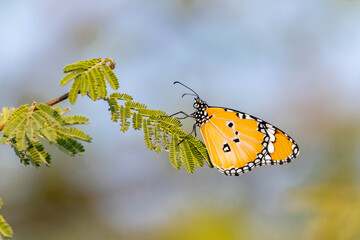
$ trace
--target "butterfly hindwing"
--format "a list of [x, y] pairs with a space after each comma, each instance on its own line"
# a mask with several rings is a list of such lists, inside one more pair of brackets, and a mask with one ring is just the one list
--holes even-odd
[[239, 175], [257, 166], [272, 164], [283, 164], [289, 162], [298, 155], [299, 151], [295, 141], [279, 129], [268, 123], [260, 119], [244, 113], [224, 108], [214, 107], [210, 107], [205, 110], [209, 117], [207, 121], [201, 125], [201, 132], [208, 150], [211, 159], [213, 163], [219, 170], [227, 175]]

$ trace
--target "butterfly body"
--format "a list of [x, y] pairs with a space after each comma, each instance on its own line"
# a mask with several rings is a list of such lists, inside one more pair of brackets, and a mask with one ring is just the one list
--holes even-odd
[[206, 102], [196, 96], [193, 107], [197, 110], [192, 115], [195, 120], [195, 125], [199, 127], [210, 157], [212, 163], [219, 171], [227, 175], [233, 175], [237, 176], [251, 170], [255, 167], [265, 165], [284, 164], [290, 162], [299, 154], [299, 149], [294, 140], [281, 130], [263, 120], [242, 112], [226, 108], [218, 107], [209, 107]]

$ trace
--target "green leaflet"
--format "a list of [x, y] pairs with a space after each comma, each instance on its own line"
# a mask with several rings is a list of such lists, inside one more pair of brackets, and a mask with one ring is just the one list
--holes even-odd
[[74, 82], [72, 86], [71, 87], [69, 94], [69, 102], [73, 104], [74, 103], [76, 102], [77, 96], [79, 92], [81, 83], [81, 78], [79, 77], [77, 77]]
[[39, 167], [43, 161], [46, 165], [50, 164], [51, 159], [50, 155], [46, 152], [43, 146], [40, 141], [36, 140], [31, 141], [33, 142], [28, 142], [29, 147], [28, 148], [26, 152], [29, 159], [32, 164], [33, 165]]
[[101, 58], [95, 58], [91, 60], [85, 60], [81, 61], [65, 66], [63, 70], [65, 72], [63, 73], [74, 72], [80, 70], [87, 70], [94, 65], [101, 62], [102, 61]]
[[91, 74], [85, 73], [86, 74], [84, 78], [84, 81], [88, 81], [89, 87], [90, 85], [89, 89], [90, 89], [88, 93], [93, 101], [95, 101], [96, 100], [98, 95], [97, 86], [96, 78]]
[[102, 63], [101, 66], [101, 68], [104, 73], [105, 78], [108, 83], [112, 89], [117, 90], [119, 87], [119, 83], [117, 78], [110, 67], [104, 63]]
[[176, 134], [172, 136], [171, 141], [169, 147], [169, 156], [170, 162], [174, 168], [179, 169], [181, 168], [181, 162], [180, 151], [180, 147], [178, 137]]
[[68, 127], [77, 124], [84, 124], [88, 123], [88, 119], [82, 116], [69, 116], [65, 117], [61, 116], [69, 109], [62, 110], [62, 108], [54, 108], [42, 103], [36, 105], [35, 103], [31, 106], [27, 105], [23, 105], [13, 111], [11, 115], [7, 118], [6, 124], [2, 132], [1, 143], [5, 144], [9, 143], [15, 153], [20, 159], [21, 163], [27, 165], [31, 164], [38, 167], [43, 163], [47, 165], [50, 164], [51, 158], [45, 149], [43, 145], [38, 139], [42, 139], [59, 148], [63, 151], [71, 155], [80, 154], [85, 151], [83, 145], [74, 139], [90, 142], [91, 141], [91, 137], [75, 127]]
[[124, 132], [128, 130], [131, 124], [127, 119], [131, 117], [131, 112], [129, 107], [125, 105], [125, 107], [121, 105], [120, 108], [119, 114], [120, 118], [120, 126], [121, 126], [120, 130]]
[[[81, 130], [74, 127], [70, 127], [72, 128], [67, 128], [61, 129], [62, 131], [60, 132], [64, 133], [63, 129], [64, 130], [65, 129], [66, 131], [64, 135], [66, 135], [72, 138], [78, 139], [81, 140], [88, 142], [89, 142], [93, 139], [89, 135], [85, 133]], [[60, 130], [59, 128], [58, 133]]]
[[17, 109], [10, 115], [2, 132], [3, 136], [1, 139], [1, 143], [5, 144], [9, 138], [11, 138], [15, 136], [18, 126], [23, 122], [24, 118], [26, 118], [29, 110], [29, 106], [27, 104], [21, 106]]
[[142, 125], [142, 121], [143, 117], [142, 117], [141, 113], [135, 113], [134, 111], [133, 116], [133, 128], [137, 130], [141, 129]]
[[72, 72], [64, 76], [62, 80], [60, 82], [60, 86], [64, 86], [65, 85], [75, 78], [77, 75], [75, 72]]
[[202, 156], [197, 149], [192, 143], [191, 141], [188, 141], [189, 146], [190, 150], [191, 153], [194, 160], [195, 165], [199, 167], [203, 167], [204, 163]]
[[61, 116], [59, 112], [58, 112], [53, 108], [43, 103], [41, 103], [37, 105], [36, 108], [42, 110], [38, 112], [40, 114], [50, 122], [56, 125], [61, 126], [65, 123]]
[[[1, 237], [10, 238], [13, 236], [13, 232], [11, 228], [7, 222], [5, 220], [1, 214], [0, 217], [0, 240], [1, 238]], [[0, 200], [0, 208], [2, 207], [3, 203], [1, 197]]]
[[189, 141], [192, 146], [196, 149], [201, 156], [207, 163], [209, 167], [213, 168], [213, 166], [210, 160], [210, 158], [204, 143], [195, 138], [194, 136], [190, 135], [189, 136]]
[[109, 105], [109, 109], [111, 113], [111, 120], [114, 122], [118, 122], [120, 118], [120, 109], [118, 104], [116, 100], [117, 99], [111, 98], [109, 99], [105, 99], [107, 100]]
[[73, 156], [77, 154], [80, 155], [85, 151], [84, 147], [78, 142], [70, 137], [66, 135], [59, 133], [58, 132], [58, 136], [56, 140], [56, 146], [62, 151]]
[[3, 107], [2, 109], [2, 113], [0, 113], [0, 125], [4, 124], [15, 109], [15, 108], [12, 107], [10, 108]]
[[168, 137], [165, 131], [163, 131], [161, 138], [162, 136], [162, 140], [164, 147], [165, 150], [169, 150], [169, 148], [170, 142]]
[[151, 115], [151, 117], [160, 116], [166, 116], [168, 115], [164, 112], [160, 110], [145, 109], [141, 108], [143, 109], [139, 109], [138, 112], [142, 114], [144, 116], [150, 117]]
[[185, 139], [180, 145], [180, 149], [182, 158], [181, 160], [184, 167], [187, 171], [187, 172], [192, 173], [194, 172], [195, 168], [193, 155], [190, 148], [187, 140]]
[[144, 140], [146, 145], [148, 149], [152, 150], [153, 148], [153, 146], [149, 132], [148, 123], [149, 123], [147, 119], [143, 119], [143, 124]]
[[104, 73], [98, 68], [93, 68], [95, 69], [91, 72], [94, 76], [97, 83], [98, 88], [99, 98], [103, 98], [106, 97], [107, 93], [105, 78]]
[[[80, 85], [79, 89], [81, 96], [85, 96], [90, 90], [90, 81], [88, 80], [86, 75], [82, 75], [78, 77], [79, 81], [80, 81]], [[78, 94], [78, 92], [73, 92], [76, 94]], [[75, 82], [74, 83], [75, 85]]]
[[68, 74], [59, 82], [62, 87], [71, 81], [74, 80], [70, 90], [69, 97], [70, 103], [74, 104], [77, 99], [77, 95], [80, 93], [82, 96], [89, 95], [93, 101], [100, 99], [104, 99], [107, 94], [107, 90], [106, 81], [112, 89], [116, 90], [119, 86], [118, 80], [110, 67], [105, 63], [109, 61], [112, 62], [111, 58], [103, 60], [100, 57], [95, 59], [82, 61], [66, 66], [63, 71]]
[[64, 122], [65, 120], [65, 125], [69, 125], [82, 124], [87, 124], [89, 123], [89, 119], [83, 116], [77, 115], [73, 115], [75, 116], [67, 116], [63, 117]]
[[46, 127], [39, 129], [39, 131], [43, 137], [45, 139], [50, 142], [54, 142], [55, 141], [57, 137], [56, 133], [56, 129], [52, 127]]
[[28, 118], [24, 118], [20, 124], [18, 125], [16, 133], [15, 138], [18, 139], [17, 144], [17, 148], [21, 151], [25, 150], [25, 137], [26, 129], [28, 121]]
[[110, 99], [118, 100], [122, 100], [129, 101], [133, 100], [132, 96], [129, 95], [125, 93], [122, 94], [117, 92], [115, 93], [110, 94]]

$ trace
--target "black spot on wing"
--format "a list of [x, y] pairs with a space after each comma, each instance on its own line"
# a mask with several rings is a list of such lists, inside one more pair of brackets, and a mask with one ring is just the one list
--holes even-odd
[[226, 152], [230, 152], [231, 150], [230, 145], [229, 147], [228, 143], [224, 143], [223, 147], [223, 151]]

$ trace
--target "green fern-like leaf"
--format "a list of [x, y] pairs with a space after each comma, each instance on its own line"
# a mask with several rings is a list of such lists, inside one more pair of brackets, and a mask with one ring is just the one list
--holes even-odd
[[59, 134], [58, 132], [58, 137], [56, 141], [56, 146], [62, 151], [73, 156], [77, 154], [80, 155], [85, 151], [84, 147], [80, 143], [73, 139], [63, 134]]
[[43, 145], [40, 141], [36, 140], [31, 141], [33, 142], [28, 142], [29, 147], [28, 148], [26, 152], [26, 154], [30, 160], [31, 163], [35, 166], [40, 166], [42, 162], [46, 164], [46, 165], [50, 164], [51, 159], [50, 155], [46, 152]]
[[114, 122], [118, 122], [120, 118], [120, 109], [118, 104], [115, 98], [108, 98], [110, 99], [105, 99], [107, 100], [109, 105], [109, 109], [111, 113], [111, 120]]
[[98, 99], [104, 99], [107, 94], [106, 80], [111, 88], [115, 90], [118, 89], [119, 85], [118, 80], [110, 67], [106, 65], [106, 61], [113, 61], [109, 59], [102, 60], [100, 57], [95, 59], [82, 61], [69, 65], [64, 68], [64, 72], [68, 73], [60, 82], [61, 87], [74, 80], [70, 90], [69, 96], [69, 100], [73, 105], [76, 101], [79, 92], [82, 96], [87, 95], [94, 101]]
[[98, 96], [98, 84], [96, 80], [96, 76], [94, 71], [90, 71], [92, 72], [87, 73], [89, 72], [86, 73], [86, 78], [89, 79], [90, 89], [89, 95], [90, 95], [92, 100], [96, 100]]
[[50, 142], [54, 142], [55, 141], [57, 137], [56, 133], [56, 129], [52, 127], [45, 127], [40, 129], [39, 128], [39, 132], [40, 132], [42, 137], [48, 141]]
[[108, 83], [111, 87], [112, 89], [117, 90], [119, 87], [119, 82], [116, 76], [113, 72], [111, 68], [107, 65], [104, 63], [102, 63], [101, 66], [101, 68], [104, 73], [105, 78]]
[[166, 132], [167, 131], [163, 131], [162, 136], [161, 136], [164, 148], [164, 149], [168, 151], [169, 149], [170, 143], [169, 138]]
[[0, 125], [5, 124], [7, 120], [12, 113], [15, 109], [16, 108], [10, 107], [12, 108], [8, 108], [4, 107], [3, 109], [2, 107], [2, 113], [0, 113]]
[[31, 164], [35, 166], [40, 166], [41, 163], [50, 164], [51, 158], [45, 149], [43, 145], [39, 140], [42, 139], [59, 148], [63, 151], [71, 155], [80, 154], [84, 151], [84, 147], [78, 142], [75, 139], [88, 142], [91, 141], [91, 137], [75, 127], [69, 127], [75, 124], [84, 124], [88, 123], [88, 119], [82, 116], [72, 116], [64, 117], [61, 115], [68, 111], [68, 109], [62, 110], [62, 108], [54, 108], [42, 103], [38, 104], [38, 105], [34, 103], [32, 106], [24, 105], [13, 111], [11, 115], [7, 118], [6, 124], [2, 132], [1, 143], [6, 144], [8, 143], [13, 148], [15, 153], [25, 165]]
[[[79, 90], [81, 95], [81, 96], [85, 96], [90, 90], [90, 81], [86, 78], [89, 76], [85, 75], [80, 75], [78, 78], [80, 82]], [[78, 92], [74, 92], [74, 94], [78, 94]], [[76, 82], [72, 83], [75, 84], [75, 83]]]
[[137, 130], [141, 129], [142, 125], [142, 120], [143, 118], [141, 114], [139, 113], [134, 113], [133, 116], [133, 128]]
[[82, 70], [86, 71], [87, 70], [96, 64], [101, 62], [103, 60], [100, 58], [96, 58], [89, 60], [85, 60], [81, 61], [65, 66], [63, 70], [65, 74], [66, 73], [73, 72], [77, 71]]
[[[129, 129], [130, 123], [128, 119], [132, 117], [132, 122], [135, 129], [143, 128], [145, 145], [148, 149], [160, 152], [165, 149], [165, 150], [169, 151], [169, 156], [170, 162], [174, 168], [179, 169], [183, 166], [190, 173], [194, 172], [195, 166], [202, 167], [205, 159], [209, 166], [212, 167], [207, 151], [203, 143], [194, 137], [181, 130], [181, 123], [178, 119], [168, 116], [164, 111], [158, 110], [148, 109], [146, 105], [141, 103], [135, 102], [131, 96], [127, 94], [112, 93], [109, 98], [105, 98], [109, 105], [109, 109], [111, 112], [111, 119], [114, 121], [120, 120], [121, 131], [125, 131]], [[117, 101], [126, 101], [123, 105]]]
[[166, 116], [166, 113], [165, 112], [160, 110], [144, 109], [140, 109], [137, 111], [143, 115], [143, 116], [147, 116], [150, 117], [150, 116], [155, 118], [155, 116]]
[[76, 78], [77, 74], [74, 72], [70, 72], [69, 74], [65, 75], [61, 81], [60, 82], [60, 86], [64, 86], [65, 85], [75, 78]]
[[195, 148], [201, 156], [207, 163], [209, 167], [213, 168], [213, 164], [211, 163], [209, 155], [203, 142], [200, 141], [194, 137], [190, 135], [187, 137], [189, 138], [188, 140], [191, 146]]
[[159, 145], [155, 145], [154, 148], [155, 152], [159, 153], [162, 152], [163, 149], [164, 148]]
[[178, 137], [177, 135], [173, 135], [170, 142], [169, 149], [169, 156], [170, 162], [173, 167], [177, 169], [180, 169], [182, 164], [181, 165], [180, 149]]
[[27, 118], [27, 114], [29, 110], [29, 106], [27, 104], [21, 106], [12, 113], [9, 117], [5, 127], [4, 126], [4, 130], [2, 132], [3, 136], [1, 139], [1, 143], [5, 144], [10, 139], [16, 135], [16, 132], [20, 124], [23, 123], [24, 118]]
[[28, 118], [24, 118], [20, 124], [18, 125], [15, 138], [17, 139], [17, 148], [21, 151], [23, 151], [24, 150], [26, 146], [25, 143], [26, 129], [28, 122]]
[[115, 99], [129, 101], [133, 100], [132, 96], [129, 95], [125, 93], [122, 94], [117, 92], [115, 93], [110, 94], [110, 99]]
[[94, 77], [96, 81], [98, 89], [99, 97], [100, 98], [104, 98], [107, 94], [106, 84], [105, 80], [105, 76], [103, 72], [98, 68], [94, 68], [92, 72], [91, 73]]
[[[1, 238], [2, 237], [7, 238], [11, 238], [13, 236], [13, 232], [10, 226], [5, 220], [1, 214], [0, 217], [0, 240]], [[1, 197], [0, 200], [0, 210], [3, 204]]]
[[146, 145], [148, 149], [152, 150], [153, 148], [153, 143], [152, 145], [150, 134], [149, 135], [148, 121], [147, 119], [143, 119], [143, 124], [144, 140]]
[[[88, 142], [90, 142], [92, 138], [87, 134], [82, 131], [82, 130], [72, 127], [70, 128], [63, 128], [61, 132], [70, 137], [73, 138]], [[60, 129], [57, 131], [60, 132]], [[66, 131], [63, 130], [67, 129], [66, 130]]]
[[187, 140], [185, 139], [180, 145], [180, 149], [182, 157], [182, 163], [184, 167], [189, 173], [193, 173], [195, 169], [193, 154], [192, 155], [191, 150], [190, 148]]
[[129, 100], [128, 100], [126, 104], [132, 109], [140, 110], [145, 109], [148, 107], [144, 104], [136, 102]]
[[129, 107], [125, 105], [125, 108], [124, 106], [120, 106], [120, 126], [121, 126], [120, 130], [124, 132], [128, 130], [131, 124], [127, 119], [131, 117], [131, 112]]
[[63, 120], [61, 115], [53, 108], [43, 103], [38, 104], [36, 107], [42, 111], [37, 112], [40, 114], [50, 122], [54, 124], [54, 125], [61, 126], [65, 124], [64, 120]]
[[65, 125], [72, 125], [83, 124], [87, 124], [89, 123], [89, 119], [83, 116], [75, 115], [73, 116], [67, 116], [63, 117], [64, 122], [65, 120]]
[[199, 167], [203, 167], [204, 163], [204, 161], [202, 156], [196, 148], [191, 142], [192, 141], [188, 141], [190, 149], [190, 151], [194, 160], [195, 165]]
[[80, 87], [82, 83], [82, 81], [80, 80], [87, 81], [82, 77], [77, 77], [71, 87], [69, 94], [69, 100], [71, 104], [75, 103], [80, 89]]

